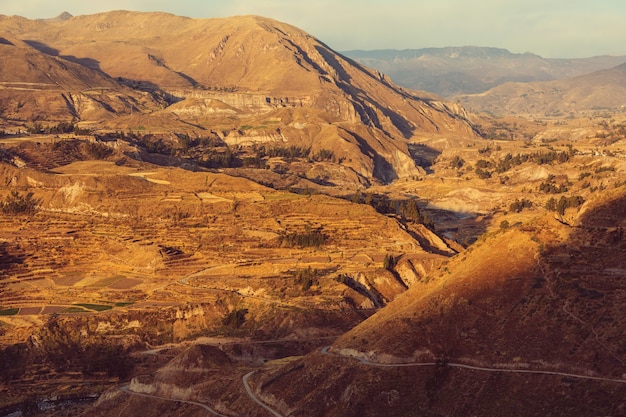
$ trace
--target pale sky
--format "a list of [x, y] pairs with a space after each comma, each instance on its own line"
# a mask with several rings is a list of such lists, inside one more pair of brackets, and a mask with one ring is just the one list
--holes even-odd
[[429, 47], [464, 46], [485, 46], [505, 48], [515, 53], [531, 52], [549, 58], [571, 58], [601, 55], [626, 55], [626, 0], [204, 0], [0, 0], [0, 14], [24, 16], [31, 19], [54, 17], [64, 11], [77, 15], [90, 14], [113, 10], [160, 11], [196, 18], [206, 18], [253, 14], [277, 19], [303, 29], [338, 51], [357, 49], [415, 49]]

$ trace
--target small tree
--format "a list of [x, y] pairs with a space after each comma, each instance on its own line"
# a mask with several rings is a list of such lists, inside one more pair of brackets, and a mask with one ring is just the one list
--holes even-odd
[[386, 270], [393, 271], [397, 263], [398, 259], [398, 258], [393, 256], [393, 255], [386, 254], [383, 261], [383, 266]]
[[465, 162], [460, 156], [456, 155], [452, 160], [450, 164], [450, 167], [454, 169], [459, 169], [463, 167], [465, 163]]
[[234, 328], [238, 328], [242, 326], [245, 321], [245, 317], [249, 310], [245, 308], [240, 308], [242, 309], [237, 309], [230, 312], [222, 319], [222, 324], [229, 327]]

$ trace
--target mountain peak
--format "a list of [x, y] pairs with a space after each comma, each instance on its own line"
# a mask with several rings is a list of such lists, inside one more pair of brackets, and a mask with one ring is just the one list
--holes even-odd
[[58, 22], [64, 22], [72, 18], [74, 16], [73, 15], [66, 11], [65, 11], [53, 18], [45, 19], [41, 19], [47, 22], [53, 22], [51, 23]]
[[65, 21], [73, 17], [69, 12], [65, 11], [56, 17], [56, 19]]

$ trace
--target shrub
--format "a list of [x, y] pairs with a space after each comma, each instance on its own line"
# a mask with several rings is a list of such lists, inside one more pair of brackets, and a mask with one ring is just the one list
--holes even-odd
[[583, 197], [578, 195], [579, 196], [572, 196], [568, 197], [562, 196], [558, 201], [552, 198], [546, 203], [545, 207], [547, 210], [554, 211], [562, 215], [564, 214], [566, 209], [572, 207], [578, 207], [582, 205], [585, 201]]
[[312, 159], [315, 161], [335, 161], [335, 156], [333, 151], [331, 150], [325, 149], [321, 149], [313, 155]]
[[0, 203], [0, 209], [4, 214], [13, 215], [32, 215], [36, 213], [41, 203], [41, 199], [35, 198], [33, 196], [33, 192], [29, 192], [25, 195], [21, 195], [16, 191], [12, 191], [11, 194], [6, 197], [4, 202]]
[[452, 160], [450, 163], [450, 167], [454, 169], [459, 169], [463, 167], [465, 163], [465, 162], [460, 156], [456, 155]]
[[475, 172], [480, 179], [486, 179], [491, 178], [492, 174], [491, 172], [482, 169], [477, 167], [476, 169], [475, 167]]
[[510, 211], [520, 213], [523, 209], [527, 208], [531, 208], [532, 206], [532, 201], [525, 199], [517, 200], [516, 198], [516, 201], [510, 204]]
[[383, 262], [383, 268], [389, 271], [393, 271], [397, 263], [398, 259], [398, 257], [394, 257], [393, 255], [386, 254], [384, 259]]
[[222, 319], [222, 325], [234, 328], [238, 328], [242, 326], [245, 321], [245, 317], [248, 312], [248, 309], [243, 308], [237, 309], [230, 312]]
[[297, 247], [301, 248], [306, 247], [319, 247], [326, 243], [328, 236], [323, 233], [321, 229], [316, 229], [314, 230], [307, 227], [304, 232], [286, 232], [282, 233], [279, 239], [281, 245], [284, 245], [288, 247]]
[[315, 283], [316, 286], [319, 282], [318, 280], [319, 272], [317, 269], [313, 269], [309, 266], [308, 268], [302, 270], [298, 270], [295, 274], [295, 283], [301, 286], [302, 291], [306, 291], [312, 287]]

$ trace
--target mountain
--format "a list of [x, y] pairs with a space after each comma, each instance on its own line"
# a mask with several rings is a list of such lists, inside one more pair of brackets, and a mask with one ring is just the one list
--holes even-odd
[[549, 59], [530, 53], [518, 54], [499, 48], [465, 46], [461, 47], [433, 48], [400, 50], [345, 51], [341, 53], [362, 64], [378, 70], [388, 75], [398, 84], [408, 88], [429, 91], [445, 97], [449, 97], [460, 94], [477, 94], [507, 82], [522, 82], [549, 81], [581, 75], [603, 69], [607, 69], [626, 62], [626, 56], [602, 56], [580, 59]]
[[145, 111], [158, 108], [155, 100], [143, 93], [135, 91], [121, 85], [115, 80], [103, 73], [59, 57], [44, 54], [21, 40], [0, 37], [0, 53], [2, 57], [0, 64], [0, 110], [4, 118], [30, 120], [65, 121], [75, 119], [105, 119], [112, 116], [131, 112], [132, 108], [140, 109]]
[[[108, 76], [127, 87], [168, 101], [161, 111], [144, 110], [140, 125], [145, 128], [164, 125], [164, 120], [178, 120], [169, 130], [220, 130], [231, 144], [266, 142], [330, 149], [358, 174], [387, 181], [421, 172], [411, 157], [408, 148], [409, 142], [435, 137], [478, 138], [461, 107], [445, 102], [430, 94], [406, 90], [394, 84], [381, 73], [367, 68], [335, 52], [323, 43], [295, 27], [269, 19], [253, 16], [244, 16], [222, 19], [193, 19], [162, 13], [142, 13], [117, 11], [52, 21], [33, 21], [17, 17], [0, 16], [0, 30], [13, 38], [23, 40], [45, 54], [84, 66]], [[134, 128], [131, 121], [108, 122], [108, 128]]]
[[539, 83], [508, 83], [494, 88], [481, 94], [456, 96], [457, 100], [469, 108], [478, 112], [482, 111], [497, 114], [534, 114], [559, 115], [583, 111], [607, 109], [621, 111], [626, 107], [626, 63], [616, 67], [566, 79]]

